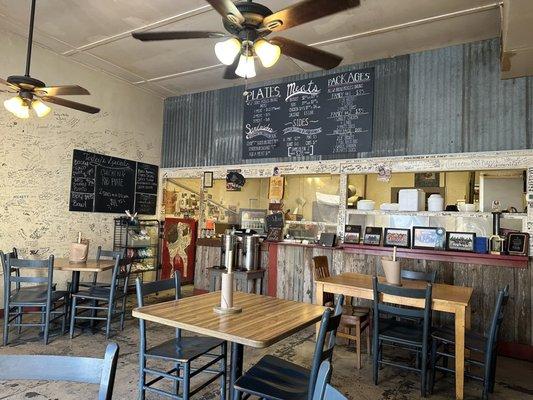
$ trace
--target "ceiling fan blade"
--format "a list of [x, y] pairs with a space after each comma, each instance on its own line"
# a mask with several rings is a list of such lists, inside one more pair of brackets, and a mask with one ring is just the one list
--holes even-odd
[[276, 12], [271, 15], [264, 18], [262, 27], [266, 28], [271, 31], [280, 31], [318, 19], [348, 9], [356, 7], [360, 5], [360, 0], [305, 0], [294, 5]]
[[52, 96], [43, 96], [40, 100], [51, 103], [66, 107], [84, 112], [92, 114], [98, 113], [101, 109], [94, 107], [76, 102], [56, 97]]
[[240, 79], [241, 77], [234, 73], [238, 65], [240, 57], [236, 56], [234, 61], [232, 65], [226, 66], [223, 76], [223, 79], [230, 80], [236, 79]]
[[21, 89], [17, 86], [12, 84], [5, 80], [1, 78], [0, 79], [0, 84], [2, 84], [8, 87], [13, 90], [18, 91]]
[[269, 40], [273, 44], [280, 46], [282, 54], [325, 69], [330, 69], [339, 65], [342, 61], [342, 57], [336, 55], [286, 38], [280, 37], [275, 37]]
[[232, 22], [239, 25], [246, 21], [244, 17], [231, 0], [206, 0], [218, 13]]
[[227, 34], [218, 32], [202, 31], [161, 31], [157, 32], [135, 32], [131, 35], [136, 39], [143, 41], [160, 41], [167, 40], [186, 39], [209, 38], [223, 38], [228, 36]]
[[35, 88], [34, 91], [40, 94], [45, 95], [51, 96], [64, 95], [90, 95], [89, 91], [81, 86], [75, 85], [66, 85], [62, 86], [40, 87]]

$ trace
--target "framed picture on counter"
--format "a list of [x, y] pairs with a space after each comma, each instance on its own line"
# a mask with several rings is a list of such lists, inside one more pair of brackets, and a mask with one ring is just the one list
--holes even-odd
[[211, 171], [205, 171], [203, 175], [203, 187], [206, 188], [212, 188], [213, 186], [213, 172]]
[[445, 229], [438, 227], [428, 227], [416, 226], [412, 228], [412, 247], [418, 249], [425, 249], [429, 250], [442, 249], [444, 248], [445, 240]]
[[410, 240], [411, 232], [409, 229], [391, 228], [385, 228], [384, 235], [384, 246], [389, 247], [395, 247], [410, 248]]
[[474, 250], [474, 245], [476, 234], [468, 232], [447, 232], [446, 237], [446, 250], [454, 251], [473, 252]]
[[359, 244], [361, 237], [360, 238], [362, 229], [361, 225], [345, 225], [345, 228], [344, 243], [351, 244]]
[[363, 241], [364, 244], [368, 245], [379, 246], [381, 243], [382, 232], [382, 228], [380, 227], [366, 227], [364, 236]]
[[518, 232], [514, 233], [509, 233], [507, 237], [507, 243], [508, 251], [509, 255], [516, 255], [527, 256], [528, 254], [529, 238], [529, 234], [525, 233]]

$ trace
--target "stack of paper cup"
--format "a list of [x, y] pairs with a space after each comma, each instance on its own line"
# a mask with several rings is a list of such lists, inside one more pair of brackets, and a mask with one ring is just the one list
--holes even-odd
[[229, 273], [221, 273], [221, 309], [228, 309], [233, 307], [233, 274]]

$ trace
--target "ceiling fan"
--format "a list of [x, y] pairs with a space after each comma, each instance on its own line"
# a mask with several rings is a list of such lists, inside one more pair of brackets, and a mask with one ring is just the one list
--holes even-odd
[[29, 118], [31, 108], [38, 117], [44, 117], [52, 110], [44, 103], [47, 102], [93, 114], [100, 112], [99, 108], [60, 98], [55, 96], [62, 95], [89, 95], [90, 93], [84, 88], [77, 85], [55, 86], [46, 86], [45, 83], [30, 76], [30, 68], [33, 36], [36, 0], [32, 0], [31, 7], [27, 51], [25, 75], [21, 76], [10, 76], [5, 80], [0, 78], [0, 83], [8, 87], [8, 90], [0, 90], [0, 92], [17, 93], [17, 95], [8, 100], [4, 101], [4, 107], [16, 116], [20, 118]]
[[359, 6], [361, 0], [305, 0], [274, 13], [267, 7], [251, 0], [234, 3], [230, 0], [206, 0], [223, 18], [223, 23], [227, 33], [207, 31], [134, 32], [131, 36], [142, 41], [156, 41], [182, 39], [213, 38], [229, 38], [215, 44], [215, 53], [220, 62], [229, 66], [225, 71], [224, 79], [232, 79], [240, 77], [251, 78], [256, 75], [253, 55], [257, 55], [264, 67], [269, 68], [277, 62], [281, 54], [306, 62], [324, 69], [330, 69], [339, 65], [343, 58], [333, 54], [280, 36], [265, 39], [270, 33], [282, 31], [345, 10]]

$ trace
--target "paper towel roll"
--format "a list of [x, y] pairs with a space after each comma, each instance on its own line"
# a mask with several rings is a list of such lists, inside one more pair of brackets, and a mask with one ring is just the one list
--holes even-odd
[[233, 308], [233, 274], [223, 273], [221, 275], [221, 308], [224, 309]]

